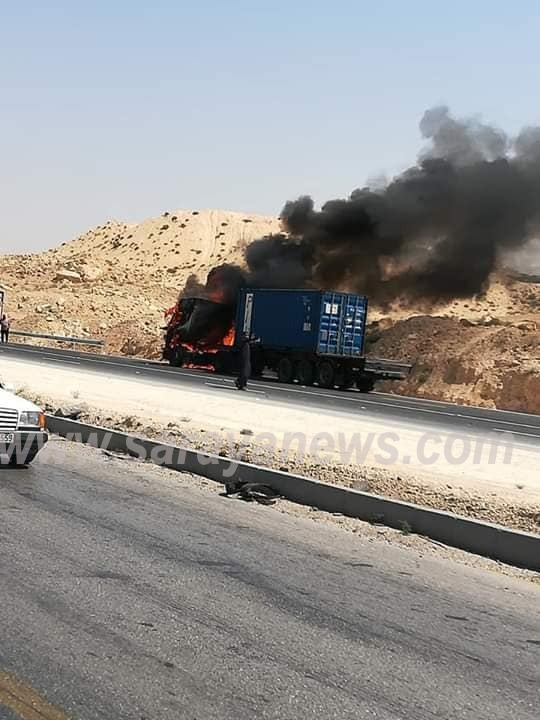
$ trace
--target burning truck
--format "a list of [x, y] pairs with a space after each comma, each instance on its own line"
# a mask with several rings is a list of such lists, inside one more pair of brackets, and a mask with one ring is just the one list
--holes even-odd
[[368, 294], [374, 303], [387, 307], [398, 299], [408, 306], [445, 304], [454, 299], [472, 297], [486, 291], [493, 273], [508, 254], [524, 248], [540, 234], [540, 127], [526, 127], [515, 137], [508, 137], [496, 127], [452, 116], [446, 106], [427, 110], [420, 122], [420, 133], [428, 142], [415, 164], [383, 186], [356, 188], [347, 199], [333, 199], [316, 209], [313, 199], [307, 195], [286, 203], [279, 215], [283, 232], [254, 240], [245, 247], [243, 268], [226, 264], [212, 270], [205, 287], [191, 277], [168, 320], [164, 356], [172, 365], [206, 367], [222, 373], [238, 370], [240, 338], [245, 331], [260, 340], [253, 348], [252, 367], [255, 375], [271, 369], [282, 382], [345, 388], [353, 385], [368, 392], [379, 378], [402, 378], [412, 370], [410, 365], [365, 357], [367, 297], [309, 288], [340, 288]]
[[163, 357], [171, 366], [207, 369], [220, 374], [236, 374], [240, 366], [239, 340], [244, 333], [257, 340], [252, 349], [252, 376], [257, 377], [268, 371], [274, 372], [281, 383], [316, 384], [320, 387], [346, 389], [356, 386], [361, 392], [370, 392], [378, 379], [403, 378], [410, 370], [410, 366], [384, 361], [368, 360], [364, 353], [368, 299], [364, 296], [338, 292], [311, 290], [255, 288], [239, 287], [234, 298], [209, 297], [207, 292], [194, 296], [183, 296], [168, 312]]

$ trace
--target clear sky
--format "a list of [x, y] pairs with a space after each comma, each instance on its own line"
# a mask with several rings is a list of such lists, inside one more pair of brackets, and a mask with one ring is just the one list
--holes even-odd
[[421, 143], [417, 124], [426, 108], [445, 102], [457, 116], [476, 115], [513, 133], [525, 124], [540, 124], [540, 4], [535, 0], [455, 0], [443, 3], [430, 0], [288, 0], [0, 0], [0, 251], [27, 250], [55, 245], [109, 219], [135, 221], [175, 208], [218, 208], [276, 215], [286, 200], [310, 193], [319, 204], [333, 197], [343, 197], [372, 177], [394, 173], [414, 162]]

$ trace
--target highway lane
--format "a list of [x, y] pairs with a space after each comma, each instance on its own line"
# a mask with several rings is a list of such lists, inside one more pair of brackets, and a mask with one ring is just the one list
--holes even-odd
[[97, 451], [75, 445], [60, 466], [55, 464], [59, 440], [54, 440], [29, 471], [0, 470], [0, 704], [0, 718], [37, 717], [13, 711], [1, 688], [17, 682], [21, 698], [41, 697], [51, 719], [104, 720], [149, 720], [265, 718], [294, 720], [301, 718], [411, 720], [442, 718], [481, 720], [536, 720], [540, 677], [540, 586], [524, 580], [452, 562], [323, 523], [220, 497], [215, 489], [205, 489], [177, 474], [123, 460], [107, 460]]
[[[537, 446], [540, 442], [540, 415], [480, 408], [374, 392], [367, 394], [352, 390], [347, 392], [294, 385], [283, 385], [270, 378], [250, 381], [249, 387], [254, 391], [265, 394], [268, 398], [292, 405], [300, 405], [354, 414], [366, 411], [380, 418], [460, 432], [512, 432], [520, 442]], [[92, 372], [169, 385], [181, 383], [189, 387], [205, 387], [205, 391], [220, 393], [227, 387], [234, 389], [232, 379], [197, 370], [171, 368], [164, 364], [153, 361], [99, 355], [87, 353], [11, 344], [0, 346], [0, 355], [48, 364], [58, 364], [65, 367], [77, 367]]]

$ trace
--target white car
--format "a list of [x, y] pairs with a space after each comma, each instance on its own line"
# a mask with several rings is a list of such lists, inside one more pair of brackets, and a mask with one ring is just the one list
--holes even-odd
[[0, 381], [0, 466], [17, 467], [24, 467], [29, 465], [48, 441], [48, 433], [46, 429], [46, 416], [40, 407], [15, 394], [7, 385]]

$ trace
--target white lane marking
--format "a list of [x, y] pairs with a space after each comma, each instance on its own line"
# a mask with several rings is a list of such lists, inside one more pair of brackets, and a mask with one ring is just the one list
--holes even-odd
[[[423, 399], [410, 396], [401, 396], [390, 393], [385, 393], [377, 391], [373, 393], [374, 396], [391, 398], [400, 397], [404, 400], [412, 404], [426, 402]], [[534, 413], [523, 413], [518, 411], [506, 410], [498, 408], [483, 408], [482, 406], [470, 405], [466, 405], [472, 410], [478, 410], [482, 411], [488, 410], [495, 413], [514, 413], [518, 415], [530, 416]], [[433, 399], [427, 400], [431, 404], [438, 404], [447, 406], [452, 403], [445, 401], [441, 401]], [[522, 423], [516, 423], [520, 425]]]
[[419, 407], [412, 407], [395, 403], [385, 403], [363, 398], [362, 399], [343, 395], [335, 395], [327, 393], [313, 392], [297, 389], [289, 386], [281, 388], [277, 386], [271, 386], [273, 389], [302, 394], [311, 395], [315, 397], [323, 397], [341, 400], [342, 399], [351, 402], [366, 402], [370, 405], [380, 405], [386, 407], [403, 409], [421, 412], [460, 418], [467, 420], [505, 424], [514, 426], [537, 429], [537, 426], [497, 419], [493, 419], [472, 415], [467, 415], [457, 412], [453, 412], [443, 411]]
[[79, 361], [68, 359], [65, 360], [63, 359], [48, 358], [46, 361], [40, 360], [40, 364], [46, 364], [49, 362], [56, 362], [64, 364], [64, 363], [77, 365], [81, 365], [80, 361]]
[[505, 429], [495, 428], [494, 429], [495, 432], [500, 432], [506, 434], [510, 434], [513, 436], [517, 436], [532, 437], [538, 439], [539, 436], [534, 434], [519, 432], [518, 431], [514, 432]]
[[[282, 392], [287, 392], [347, 401], [355, 403], [366, 402], [370, 405], [378, 405], [391, 408], [396, 408], [465, 419], [466, 420], [504, 424], [512, 426], [534, 429], [538, 429], [538, 426], [517, 422], [505, 421], [501, 419], [494, 419], [473, 415], [467, 415], [457, 412], [451, 412], [419, 407], [412, 407], [404, 404], [383, 402], [370, 399], [352, 397], [344, 393], [339, 395], [298, 389], [288, 385], [284, 386], [266, 384], [261, 386]], [[77, 357], [86, 362], [101, 365], [111, 365], [122, 368], [140, 370], [141, 365], [119, 362], [115, 362], [99, 359]], [[206, 374], [194, 376], [191, 372], [171, 371], [149, 365], [145, 366], [152, 371], [172, 377], [176, 374], [186, 377], [213, 377]], [[41, 355], [37, 352], [24, 349], [30, 353], [34, 352], [38, 357], [47, 358], [60, 363], [64, 362], [68, 363], [81, 364], [70, 359], [54, 357], [50, 355]], [[263, 390], [260, 394], [266, 394]], [[256, 386], [261, 387], [260, 383]]]
[[[178, 371], [172, 372], [169, 370], [161, 369], [148, 364], [135, 364], [110, 361], [79, 356], [74, 356], [79, 359], [76, 361], [70, 358], [59, 357], [55, 355], [42, 354], [35, 351], [23, 350], [31, 355], [34, 354], [41, 364], [43, 359], [49, 359], [52, 361], [60, 363], [64, 362], [68, 363], [73, 362], [80, 364], [83, 362], [86, 364], [92, 363], [96, 365], [109, 365], [121, 368], [127, 368], [137, 370], [144, 370], [149, 369], [153, 372], [157, 372], [172, 377], [176, 374], [188, 377], [194, 377], [191, 372], [184, 372]], [[206, 374], [202, 374], [195, 377], [213, 377]]]

